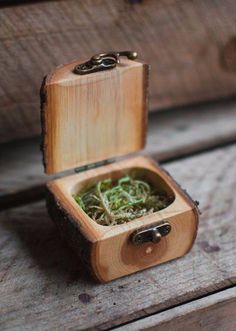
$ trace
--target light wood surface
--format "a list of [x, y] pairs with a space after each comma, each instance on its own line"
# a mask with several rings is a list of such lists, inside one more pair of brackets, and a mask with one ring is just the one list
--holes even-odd
[[92, 54], [108, 50], [136, 50], [144, 61], [151, 64], [152, 70], [150, 89], [151, 105], [152, 110], [226, 97], [235, 95], [236, 89], [235, 60], [235, 18], [236, 4], [235, 0], [191, 0], [177, 1], [173, 0], [125, 1], [108, 0], [104, 1], [76, 0], [62, 1], [18, 1], [18, 5], [1, 8], [0, 15], [0, 56], [2, 60], [0, 66], [1, 79], [0, 86], [0, 142], [40, 134], [38, 94], [42, 78], [57, 65], [71, 61], [77, 58], [89, 59]]
[[[202, 212], [196, 244], [188, 255], [182, 258], [115, 281], [104, 285], [97, 285], [91, 282], [74, 253], [60, 239], [46, 211], [44, 201], [5, 211], [0, 214], [0, 242], [1, 246], [0, 263], [1, 267], [0, 310], [5, 313], [0, 315], [0, 330], [37, 330], [52, 329], [63, 330], [104, 329], [120, 325], [161, 311], [236, 285], [236, 276], [235, 258], [236, 252], [235, 237], [236, 233], [235, 212], [235, 175], [236, 145], [219, 149], [214, 151], [172, 162], [165, 167], [189, 192], [195, 199], [199, 199]], [[223, 316], [227, 316], [226, 308], [221, 320], [224, 331]], [[217, 311], [212, 317], [216, 318]]]
[[42, 105], [42, 127], [43, 143], [42, 147], [46, 174], [50, 174], [63, 171], [96, 162], [135, 152], [144, 148], [146, 137], [147, 100], [148, 65], [122, 58], [120, 63], [114, 69], [83, 75], [76, 75], [73, 70], [78, 61], [58, 67], [54, 72], [47, 77], [42, 87], [41, 99]]
[[[49, 213], [61, 231], [62, 238], [67, 236], [68, 243], [71, 243], [80, 256], [86, 251], [86, 263], [100, 282], [106, 282], [147, 268], [185, 255], [191, 248], [196, 237], [198, 222], [198, 211], [196, 206], [180, 188], [152, 159], [140, 156], [132, 158], [101, 167], [78, 174], [52, 181], [47, 185], [52, 196], [47, 202]], [[174, 196], [173, 202], [166, 208], [158, 212], [151, 214], [121, 225], [111, 226], [102, 226], [95, 223], [78, 205], [74, 200], [73, 195], [79, 192], [84, 186], [91, 185], [99, 180], [107, 178], [115, 179], [127, 174], [136, 176], [139, 178], [146, 178], [157, 188], [165, 192], [170, 196]], [[130, 237], [136, 230], [140, 230], [147, 226], [150, 227], [164, 220], [171, 224], [171, 232], [158, 243], [145, 243], [140, 245], [136, 245], [131, 242]], [[86, 240], [77, 240], [75, 244], [72, 238], [79, 236], [83, 236]]]

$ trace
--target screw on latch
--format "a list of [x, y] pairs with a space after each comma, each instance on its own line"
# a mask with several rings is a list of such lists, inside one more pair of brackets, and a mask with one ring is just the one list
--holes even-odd
[[73, 71], [76, 74], [83, 75], [99, 71], [112, 69], [112, 68], [116, 67], [117, 64], [120, 63], [120, 56], [126, 56], [128, 59], [133, 60], [137, 58], [137, 52], [129, 51], [122, 51], [120, 52], [111, 52], [96, 54], [92, 56], [90, 60], [84, 63], [76, 65]]
[[161, 238], [169, 234], [171, 230], [171, 225], [166, 221], [162, 221], [162, 222], [155, 225], [151, 227], [141, 228], [143, 229], [136, 231], [133, 235], [132, 233], [131, 239], [133, 243], [138, 245], [140, 244], [149, 242], [156, 243], [160, 242]]
[[157, 243], [160, 242], [160, 241], [162, 237], [161, 233], [157, 230], [159, 229], [157, 229], [156, 228], [152, 230], [152, 241], [153, 243]]

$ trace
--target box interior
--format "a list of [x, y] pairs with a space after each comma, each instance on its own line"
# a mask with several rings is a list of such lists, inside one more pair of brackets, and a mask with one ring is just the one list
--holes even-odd
[[[167, 184], [165, 180], [155, 172], [151, 170], [146, 168], [136, 167], [130, 167], [121, 170], [117, 170], [101, 174], [91, 178], [86, 179], [77, 183], [71, 187], [71, 194], [72, 196], [79, 193], [83, 189], [91, 186], [97, 183], [99, 180], [110, 179], [113, 181], [117, 180], [123, 176], [128, 175], [134, 178], [141, 179], [146, 181], [157, 189], [158, 193], [162, 194], [164, 193], [168, 195], [170, 199], [169, 205], [165, 208], [160, 211], [162, 211], [171, 205], [175, 201], [176, 197], [174, 192], [171, 187]], [[119, 224], [114, 226], [120, 226]], [[155, 214], [159, 212], [158, 210]], [[135, 220], [130, 221], [134, 222]], [[78, 204], [78, 208], [80, 208], [79, 206]]]

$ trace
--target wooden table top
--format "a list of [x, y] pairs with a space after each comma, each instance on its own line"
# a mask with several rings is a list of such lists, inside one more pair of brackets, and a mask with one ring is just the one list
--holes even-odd
[[2, 145], [1, 150], [0, 178], [1, 186], [0, 207], [2, 211], [0, 215], [0, 330], [95, 330], [117, 328], [121, 330], [236, 330], [236, 318], [234, 313], [236, 308], [236, 225], [235, 196], [236, 177], [236, 100], [223, 103], [217, 103], [206, 106], [193, 107], [192, 112], [185, 109], [150, 115], [150, 121], [147, 148], [144, 152], [162, 161], [163, 165], [180, 184], [196, 199], [200, 201], [200, 208], [202, 212], [197, 239], [191, 252], [182, 258], [106, 284], [95, 284], [85, 273], [82, 266], [75, 255], [60, 238], [46, 211], [43, 190], [46, 179], [42, 172], [41, 157], [38, 148], [38, 139]]

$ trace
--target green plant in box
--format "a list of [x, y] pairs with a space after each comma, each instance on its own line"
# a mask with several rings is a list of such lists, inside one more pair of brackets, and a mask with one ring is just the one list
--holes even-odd
[[151, 213], [158, 211], [167, 207], [170, 203], [170, 197], [166, 194], [162, 193], [158, 193], [154, 187], [142, 179], [136, 179], [129, 176], [125, 176], [116, 181], [109, 179], [102, 180], [90, 187], [86, 188], [74, 196], [75, 200], [86, 213], [90, 217], [99, 224], [108, 226], [112, 225], [121, 224]]

